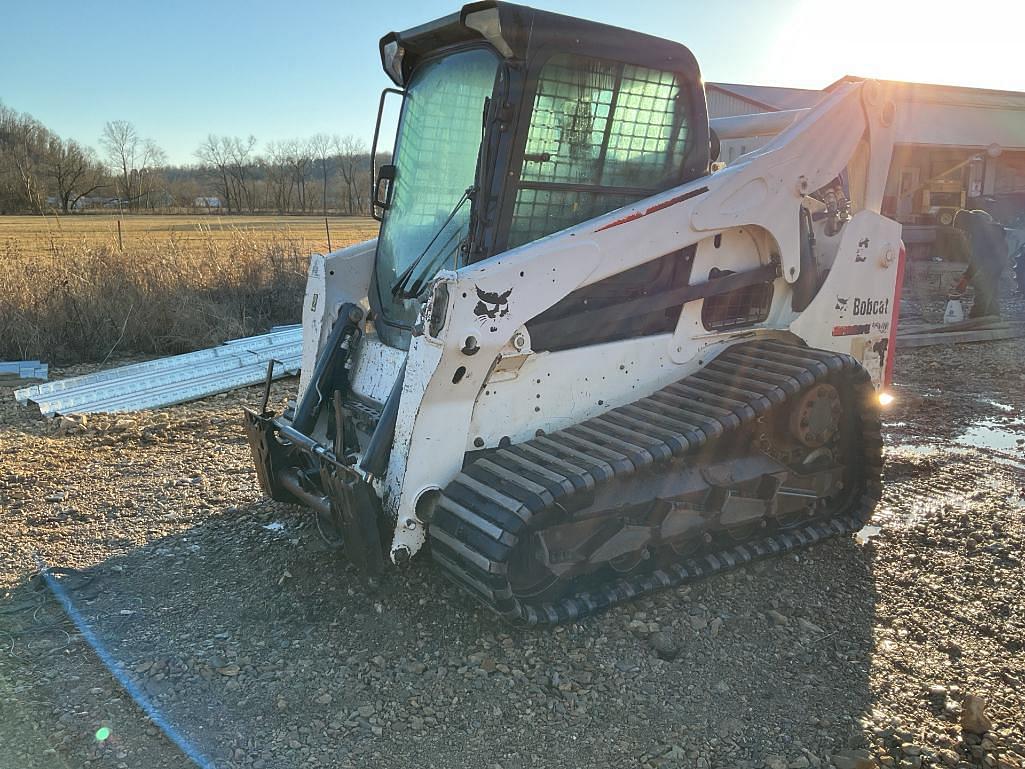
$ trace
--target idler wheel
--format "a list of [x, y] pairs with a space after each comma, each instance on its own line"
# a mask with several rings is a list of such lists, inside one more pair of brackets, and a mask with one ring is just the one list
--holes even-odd
[[826, 445], [838, 432], [843, 409], [838, 391], [833, 385], [822, 383], [814, 386], [801, 395], [791, 410], [790, 427], [793, 437], [806, 447], [816, 449]]

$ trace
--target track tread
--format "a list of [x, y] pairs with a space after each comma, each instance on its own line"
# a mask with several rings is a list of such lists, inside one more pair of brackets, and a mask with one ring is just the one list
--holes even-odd
[[[759, 559], [774, 556], [860, 527], [866, 522], [881, 494], [881, 431], [869, 375], [851, 356], [773, 340], [754, 340], [730, 346], [695, 373], [648, 396], [565, 429], [498, 450], [474, 460], [445, 488], [429, 531], [434, 558], [448, 576], [506, 619], [527, 624], [553, 624], [586, 616], [645, 593], [697, 579]], [[516, 598], [506, 578], [508, 558], [536, 515], [550, 509], [562, 498], [589, 491], [611, 480], [686, 454], [771, 411], [816, 382], [842, 372], [859, 390], [862, 458], [859, 495], [837, 516], [688, 558], [644, 574], [616, 579], [555, 601], [534, 603]]]

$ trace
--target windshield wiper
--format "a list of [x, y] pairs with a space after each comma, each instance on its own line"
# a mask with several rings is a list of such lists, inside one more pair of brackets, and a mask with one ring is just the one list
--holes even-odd
[[422, 252], [410, 264], [397, 279], [395, 284], [391, 288], [391, 293], [394, 298], [409, 299], [416, 298], [422, 290], [421, 279], [414, 282], [415, 291], [407, 291], [406, 288], [414, 272], [434, 244], [462, 207], [471, 197], [476, 189], [475, 185], [466, 189], [445, 220], [435, 233]]

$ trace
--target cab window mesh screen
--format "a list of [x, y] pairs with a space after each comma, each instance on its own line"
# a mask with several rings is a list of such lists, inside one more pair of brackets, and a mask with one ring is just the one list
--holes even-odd
[[627, 64], [565, 54], [553, 56], [542, 69], [537, 88], [510, 231], [509, 246], [515, 246], [562, 229], [670, 187], [679, 180], [688, 139], [687, 108], [676, 74]]
[[516, 245], [529, 242], [627, 204], [638, 198], [634, 195], [614, 194], [598, 191], [573, 191], [557, 189], [536, 189], [526, 188], [519, 191], [513, 214], [511, 229], [518, 237]]
[[676, 126], [678, 108], [681, 100], [675, 74], [626, 65], [621, 86], [601, 180], [604, 185], [647, 187], [662, 180], [681, 165], [686, 138], [686, 126]]
[[618, 65], [575, 57], [561, 55], [552, 58], [544, 68], [539, 82], [530, 124], [521, 181], [595, 184], [600, 176], [602, 148], [618, 76]]

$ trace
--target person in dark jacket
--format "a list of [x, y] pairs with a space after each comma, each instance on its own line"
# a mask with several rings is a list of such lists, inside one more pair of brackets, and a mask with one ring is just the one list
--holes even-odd
[[962, 280], [970, 280], [975, 290], [975, 300], [969, 317], [999, 316], [998, 291], [1000, 279], [1009, 262], [1008, 248], [1003, 229], [987, 212], [979, 210], [959, 210], [954, 217], [953, 226], [965, 233], [970, 246], [971, 262]]

